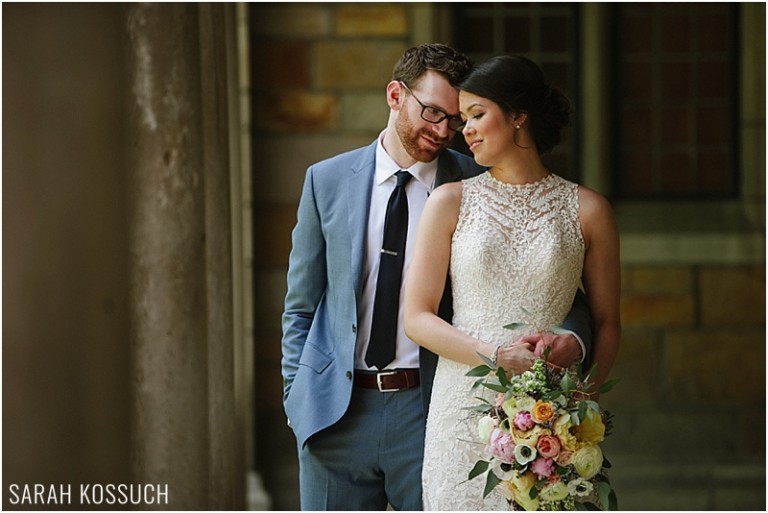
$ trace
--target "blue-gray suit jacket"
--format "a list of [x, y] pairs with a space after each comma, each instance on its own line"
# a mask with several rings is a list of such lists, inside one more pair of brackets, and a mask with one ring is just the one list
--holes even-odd
[[[284, 312], [282, 320], [282, 368], [285, 410], [299, 445], [303, 446], [312, 435], [336, 423], [347, 410], [352, 392], [359, 303], [362, 295], [364, 252], [372, 186], [374, 177], [376, 140], [368, 146], [335, 156], [309, 167], [307, 171], [298, 210], [298, 220], [293, 232]], [[439, 156], [436, 185], [474, 176], [483, 171], [470, 157], [448, 149]], [[421, 384], [426, 416], [437, 359], [436, 355], [422, 348], [420, 355]], [[447, 284], [440, 310], [440, 316], [450, 322], [452, 316], [450, 283]], [[575, 330], [584, 338], [585, 328]]]

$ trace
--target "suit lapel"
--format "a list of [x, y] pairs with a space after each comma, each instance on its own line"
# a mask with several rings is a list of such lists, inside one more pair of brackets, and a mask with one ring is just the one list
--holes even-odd
[[357, 301], [360, 302], [361, 288], [360, 282], [365, 254], [367, 225], [371, 198], [371, 186], [375, 165], [375, 156], [376, 140], [374, 143], [363, 149], [359, 158], [352, 164], [350, 176], [347, 182], [347, 189], [346, 193], [349, 224], [351, 260], [353, 285]]
[[435, 187], [446, 183], [458, 181], [463, 178], [463, 174], [454, 157], [450, 152], [446, 150], [439, 156], [437, 173], [435, 183]]

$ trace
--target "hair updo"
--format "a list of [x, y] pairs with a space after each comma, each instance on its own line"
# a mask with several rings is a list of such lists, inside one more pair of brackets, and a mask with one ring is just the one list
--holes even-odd
[[545, 154], [560, 142], [562, 129], [570, 123], [571, 103], [561, 90], [546, 83], [542, 71], [534, 62], [524, 56], [496, 56], [478, 65], [460, 85], [460, 89], [495, 102], [505, 114], [510, 115], [523, 112], [528, 114], [527, 120], [539, 154]]

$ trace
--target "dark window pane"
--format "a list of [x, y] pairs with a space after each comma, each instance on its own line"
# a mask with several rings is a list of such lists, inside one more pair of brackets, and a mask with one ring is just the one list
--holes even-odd
[[661, 19], [661, 51], [673, 53], [678, 52], [688, 52], [691, 48], [690, 20], [688, 16], [684, 15], [672, 15], [665, 18]]
[[687, 144], [691, 142], [690, 130], [690, 126], [692, 118], [690, 109], [683, 107], [664, 108], [661, 112], [661, 140], [662, 144]]
[[664, 63], [661, 67], [661, 87], [662, 101], [678, 101], [688, 97], [691, 89], [690, 84], [691, 78], [690, 74], [689, 63], [685, 61]]
[[725, 11], [720, 14], [715, 16], [708, 15], [699, 17], [698, 23], [699, 29], [699, 34], [706, 36], [701, 38], [698, 49], [703, 52], [728, 52], [728, 37], [729, 31], [724, 29], [722, 20], [727, 17]]
[[620, 33], [622, 47], [627, 54], [640, 53], [649, 53], [653, 51], [652, 42], [652, 21], [650, 16], [640, 16], [624, 17], [620, 25]]
[[616, 5], [614, 19], [616, 48], [614, 65], [618, 73], [615, 91], [616, 147], [614, 151], [617, 194], [625, 198], [697, 197], [704, 192], [710, 197], [732, 197], [737, 192], [734, 168], [737, 138], [735, 133], [737, 109], [734, 69], [738, 58], [735, 46], [734, 21], [738, 9], [724, 4], [671, 3], [667, 4]]
[[528, 53], [531, 49], [530, 22], [527, 17], [511, 17], [506, 19], [504, 24], [505, 28], [504, 35], [504, 48], [507, 53]]
[[567, 50], [569, 45], [569, 20], [565, 17], [542, 17], [541, 22], [541, 30], [542, 36], [541, 47], [544, 52], [558, 52]]
[[493, 32], [488, 28], [492, 26], [492, 20], [486, 17], [478, 18], [465, 18], [459, 25], [457, 32], [457, 37], [462, 41], [461, 45], [465, 52], [480, 53], [489, 53], [493, 51]]
[[649, 99], [652, 95], [653, 91], [652, 87], [653, 67], [649, 62], [628, 62], [623, 65], [624, 79], [624, 87], [621, 95], [628, 99]]
[[689, 192], [690, 184], [689, 165], [690, 167], [690, 156], [685, 153], [670, 153], [661, 156], [660, 179], [659, 187], [664, 194], [682, 194]]
[[714, 62], [701, 62], [698, 66], [699, 73], [698, 82], [698, 93], [701, 98], [726, 98], [729, 92], [731, 76], [729, 69], [729, 63], [722, 61], [716, 61]]

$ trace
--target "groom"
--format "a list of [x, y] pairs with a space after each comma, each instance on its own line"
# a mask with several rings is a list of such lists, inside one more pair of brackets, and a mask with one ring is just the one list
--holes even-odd
[[[389, 200], [395, 189], [403, 187], [407, 198], [407, 233], [402, 278], [407, 276], [411, 246], [426, 198], [436, 186], [476, 175], [483, 171], [472, 159], [447, 148], [459, 125], [457, 86], [472, 67], [466, 56], [442, 44], [427, 44], [407, 50], [397, 62], [385, 93], [390, 112], [386, 128], [372, 144], [312, 165], [307, 171], [292, 238], [283, 321], [282, 360], [285, 410], [297, 440], [300, 469], [300, 493], [302, 510], [385, 510], [389, 502], [395, 510], [421, 510], [421, 476], [425, 422], [437, 357], [406, 338], [397, 310], [375, 316], [393, 328], [396, 350], [384, 363], [373, 363], [372, 355], [381, 343], [370, 339], [387, 329], [373, 327], [380, 264], [387, 255], [399, 252], [382, 249]], [[550, 360], [566, 365], [582, 356], [582, 348], [575, 336], [556, 336]], [[584, 302], [570, 314], [566, 324], [589, 342], [588, 313]], [[451, 321], [450, 282], [447, 285], [440, 315]], [[380, 281], [395, 285], [395, 292], [382, 295], [396, 298], [403, 281], [389, 277]], [[395, 178], [401, 169], [410, 173], [404, 180]]]

